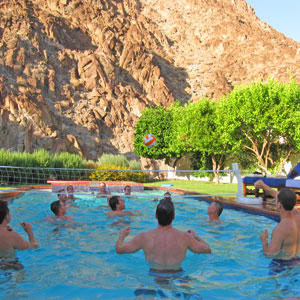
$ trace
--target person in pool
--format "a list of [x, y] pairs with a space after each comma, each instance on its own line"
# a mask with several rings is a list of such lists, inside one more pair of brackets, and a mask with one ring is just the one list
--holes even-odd
[[113, 211], [106, 212], [107, 215], [112, 217], [119, 216], [129, 215], [133, 216], [137, 216], [142, 215], [140, 211], [138, 210], [135, 211], [135, 213], [129, 211], [125, 211], [125, 200], [123, 199], [119, 196], [113, 196], [109, 198], [109, 205], [112, 210]]
[[223, 210], [223, 204], [218, 201], [213, 201], [208, 207], [207, 212], [209, 217], [209, 221], [212, 222], [214, 222], [223, 223], [223, 222], [219, 217], [221, 214]]
[[131, 195], [131, 187], [128, 185], [127, 184], [124, 188], [124, 195], [126, 196]]
[[50, 207], [55, 216], [51, 217], [49, 216], [45, 218], [45, 221], [54, 222], [52, 221], [59, 220], [64, 220], [72, 222], [74, 222], [74, 220], [72, 217], [66, 216], [65, 217], [66, 211], [66, 206], [64, 203], [64, 202], [59, 201], [55, 201], [51, 203]]
[[296, 261], [300, 262], [300, 258], [296, 255], [300, 253], [300, 214], [294, 214], [293, 211], [296, 201], [296, 193], [287, 188], [282, 188], [276, 195], [276, 206], [279, 211], [281, 220], [279, 224], [273, 229], [270, 243], [268, 243], [268, 231], [266, 230], [260, 235], [260, 239], [262, 243], [264, 255], [275, 259], [279, 262], [290, 260]]
[[182, 272], [181, 263], [185, 259], [187, 250], [191, 251], [198, 254], [202, 253], [211, 254], [211, 249], [207, 243], [197, 235], [195, 231], [190, 229], [186, 232], [178, 230], [172, 227], [172, 225], [175, 215], [174, 203], [168, 199], [162, 199], [157, 206], [156, 211], [156, 217], [158, 221], [158, 227], [150, 231], [140, 233], [134, 237], [131, 241], [125, 242], [125, 238], [129, 235], [130, 231], [129, 226], [120, 230], [119, 237], [116, 244], [116, 252], [120, 254], [127, 253], [133, 253], [142, 249], [145, 255], [145, 259], [149, 262], [151, 272], [160, 274], [161, 273], [175, 273]]
[[12, 268], [17, 269], [21, 269], [24, 267], [17, 262], [16, 254], [15, 249], [21, 250], [38, 248], [38, 244], [35, 238], [34, 234], [32, 230], [32, 225], [26, 222], [19, 223], [27, 234], [29, 241], [24, 240], [21, 235], [13, 231], [11, 227], [8, 225], [11, 219], [11, 215], [10, 210], [6, 201], [0, 201], [0, 269], [7, 269]]
[[97, 197], [104, 197], [101, 195], [109, 195], [111, 194], [107, 186], [106, 187], [106, 183], [102, 182], [101, 182], [99, 186], [100, 191], [101, 192], [97, 193]]
[[67, 204], [68, 202], [73, 203], [75, 199], [76, 200], [78, 198], [74, 197], [74, 187], [72, 185], [68, 185], [70, 186], [67, 186], [66, 191], [67, 189], [67, 193], [68, 195], [66, 200]]

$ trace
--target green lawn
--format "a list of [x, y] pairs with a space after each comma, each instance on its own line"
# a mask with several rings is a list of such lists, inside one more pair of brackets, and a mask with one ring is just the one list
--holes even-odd
[[237, 183], [224, 183], [218, 184], [211, 182], [200, 181], [178, 180], [167, 180], [165, 181], [158, 181], [150, 183], [145, 183], [144, 186], [160, 186], [163, 184], [173, 184], [172, 188], [176, 188], [181, 189], [198, 192], [204, 194], [213, 194], [211, 195], [218, 194], [236, 194], [238, 189], [238, 187]]

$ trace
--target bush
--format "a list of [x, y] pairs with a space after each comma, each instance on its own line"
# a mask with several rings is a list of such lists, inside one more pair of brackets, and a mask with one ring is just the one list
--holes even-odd
[[141, 170], [141, 165], [140, 161], [135, 160], [131, 160], [130, 162], [129, 160], [129, 165], [130, 169], [135, 170]]
[[119, 155], [109, 154], [105, 153], [99, 158], [97, 162], [99, 166], [109, 165], [113, 165], [123, 167], [129, 167], [129, 162], [127, 158], [123, 155], [117, 154]]
[[147, 182], [150, 180], [149, 175], [144, 173], [145, 172], [134, 172], [128, 167], [122, 167], [114, 165], [101, 165], [101, 170], [93, 171], [89, 177], [90, 182], [91, 181], [126, 181], [143, 182]]

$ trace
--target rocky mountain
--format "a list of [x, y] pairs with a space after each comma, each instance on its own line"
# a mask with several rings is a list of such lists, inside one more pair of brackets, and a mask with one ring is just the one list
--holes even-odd
[[0, 5], [0, 141], [2, 148], [30, 152], [39, 148], [45, 148], [51, 152], [66, 151], [80, 154], [87, 159], [95, 159], [103, 153], [126, 153], [129, 157], [133, 155], [134, 127], [143, 109], [147, 106], [163, 105], [167, 107], [177, 99], [183, 103], [190, 100], [195, 101], [204, 96], [216, 99], [231, 91], [234, 86], [249, 83], [260, 78], [264, 81], [270, 76], [286, 83], [292, 74], [295, 80], [300, 81], [300, 44], [278, 32], [256, 17], [254, 11], [246, 1], [241, 0], [1, 0]]

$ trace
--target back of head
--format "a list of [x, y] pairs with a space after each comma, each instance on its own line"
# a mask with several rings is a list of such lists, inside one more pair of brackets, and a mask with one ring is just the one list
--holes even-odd
[[287, 188], [282, 188], [284, 189], [280, 189], [277, 198], [279, 203], [280, 202], [282, 204], [285, 210], [289, 211], [293, 210], [294, 207], [296, 203], [296, 193]]
[[55, 201], [51, 203], [51, 211], [56, 215], [58, 215], [60, 207], [60, 203], [59, 201]]
[[112, 196], [109, 200], [109, 204], [112, 210], [115, 211], [116, 209], [117, 204], [119, 204], [119, 196]]
[[157, 206], [156, 210], [156, 214], [158, 221], [159, 225], [164, 226], [170, 225], [175, 215], [175, 211], [173, 202], [169, 199], [165, 199], [165, 198], [161, 200]]
[[223, 206], [222, 203], [218, 202], [219, 201], [214, 201], [216, 209], [216, 212], [218, 216], [220, 216], [223, 210]]
[[9, 212], [9, 210], [8, 205], [6, 201], [0, 201], [0, 224], [2, 224], [2, 223]]

